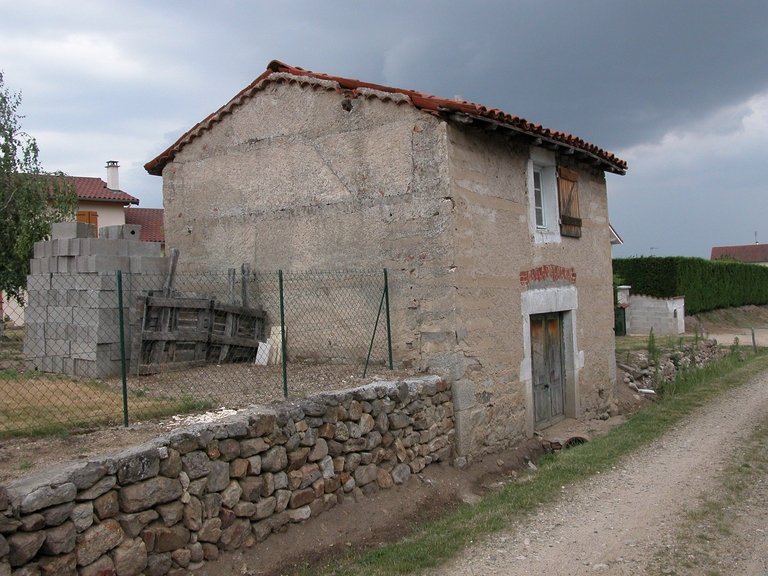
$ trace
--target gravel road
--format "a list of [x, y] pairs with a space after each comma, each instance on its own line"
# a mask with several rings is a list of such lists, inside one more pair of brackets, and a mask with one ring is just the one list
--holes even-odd
[[[660, 440], [636, 453], [609, 473], [597, 476], [565, 493], [561, 501], [523, 520], [506, 532], [498, 533], [472, 545], [447, 565], [427, 573], [431, 575], [578, 575], [595, 574], [628, 575], [644, 574], [659, 551], [673, 542], [683, 513], [696, 506], [700, 494], [718, 489], [717, 475], [728, 462], [741, 439], [747, 437], [768, 414], [768, 376], [767, 372], [744, 386], [730, 392], [697, 411]], [[748, 549], [740, 548], [728, 562], [733, 574], [768, 574], [768, 529], [764, 507], [752, 506], [752, 511], [739, 516], [738, 533], [747, 535]], [[679, 574], [663, 567], [660, 573]]]

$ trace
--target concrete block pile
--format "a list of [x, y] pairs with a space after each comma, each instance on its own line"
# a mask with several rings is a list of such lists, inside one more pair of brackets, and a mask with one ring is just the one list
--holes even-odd
[[[99, 238], [94, 237], [94, 226], [84, 223], [73, 222], [53, 224], [51, 240], [36, 243], [27, 281], [27, 306], [25, 310], [26, 330], [23, 349], [30, 361], [30, 368], [47, 372], [71, 374], [88, 377], [103, 377], [120, 374], [119, 313], [116, 271], [121, 270], [123, 274], [124, 323], [129, 324], [129, 311], [140, 291], [162, 288], [167, 266], [166, 259], [160, 254], [160, 244], [138, 241], [140, 226], [126, 225], [101, 228]], [[130, 350], [130, 332], [126, 330], [126, 351]]]
[[221, 552], [250, 546], [295, 523], [306, 521], [339, 504], [353, 505], [362, 497], [401, 483], [430, 464], [450, 459], [453, 449], [454, 428], [450, 385], [438, 377], [426, 377], [398, 382], [380, 382], [350, 390], [326, 393], [293, 403], [284, 403], [273, 409], [252, 408], [227, 419], [179, 430], [127, 451], [14, 480], [0, 487], [0, 576], [23, 573], [69, 575], [107, 573], [155, 576], [184, 574], [204, 566], [204, 560], [215, 560]]

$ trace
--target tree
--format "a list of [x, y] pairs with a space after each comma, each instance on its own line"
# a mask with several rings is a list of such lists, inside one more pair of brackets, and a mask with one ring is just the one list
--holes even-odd
[[[23, 117], [16, 112], [21, 102], [21, 95], [11, 93], [4, 85], [3, 73], [0, 72], [0, 290], [22, 304], [30, 260], [33, 255], [34, 243], [43, 240], [50, 235], [52, 223], [72, 220], [76, 217], [77, 199], [73, 184], [61, 173], [44, 172], [39, 159], [39, 149], [34, 138], [22, 131], [20, 121]], [[0, 326], [2, 326], [2, 307], [0, 303]]]

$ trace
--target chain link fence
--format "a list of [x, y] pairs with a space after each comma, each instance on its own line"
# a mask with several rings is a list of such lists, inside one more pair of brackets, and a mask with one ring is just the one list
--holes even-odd
[[0, 435], [45, 434], [76, 428], [92, 428], [221, 407], [236, 409], [254, 404], [267, 404], [284, 397], [301, 397], [312, 392], [361, 385], [363, 376], [390, 378], [392, 369], [387, 277], [386, 271], [251, 272], [246, 266], [220, 273], [159, 273], [41, 274], [29, 276], [25, 306], [4, 298], [0, 352]]

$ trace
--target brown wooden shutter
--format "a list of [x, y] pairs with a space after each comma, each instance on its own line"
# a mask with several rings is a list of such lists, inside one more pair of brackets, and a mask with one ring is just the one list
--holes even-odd
[[83, 222], [89, 224], [93, 224], [98, 230], [98, 216], [96, 211], [77, 211], [77, 222]]
[[561, 235], [573, 237], [581, 237], [581, 233], [582, 221], [580, 217], [578, 191], [578, 173], [562, 167], [558, 167], [558, 188], [560, 219], [560, 229]]

